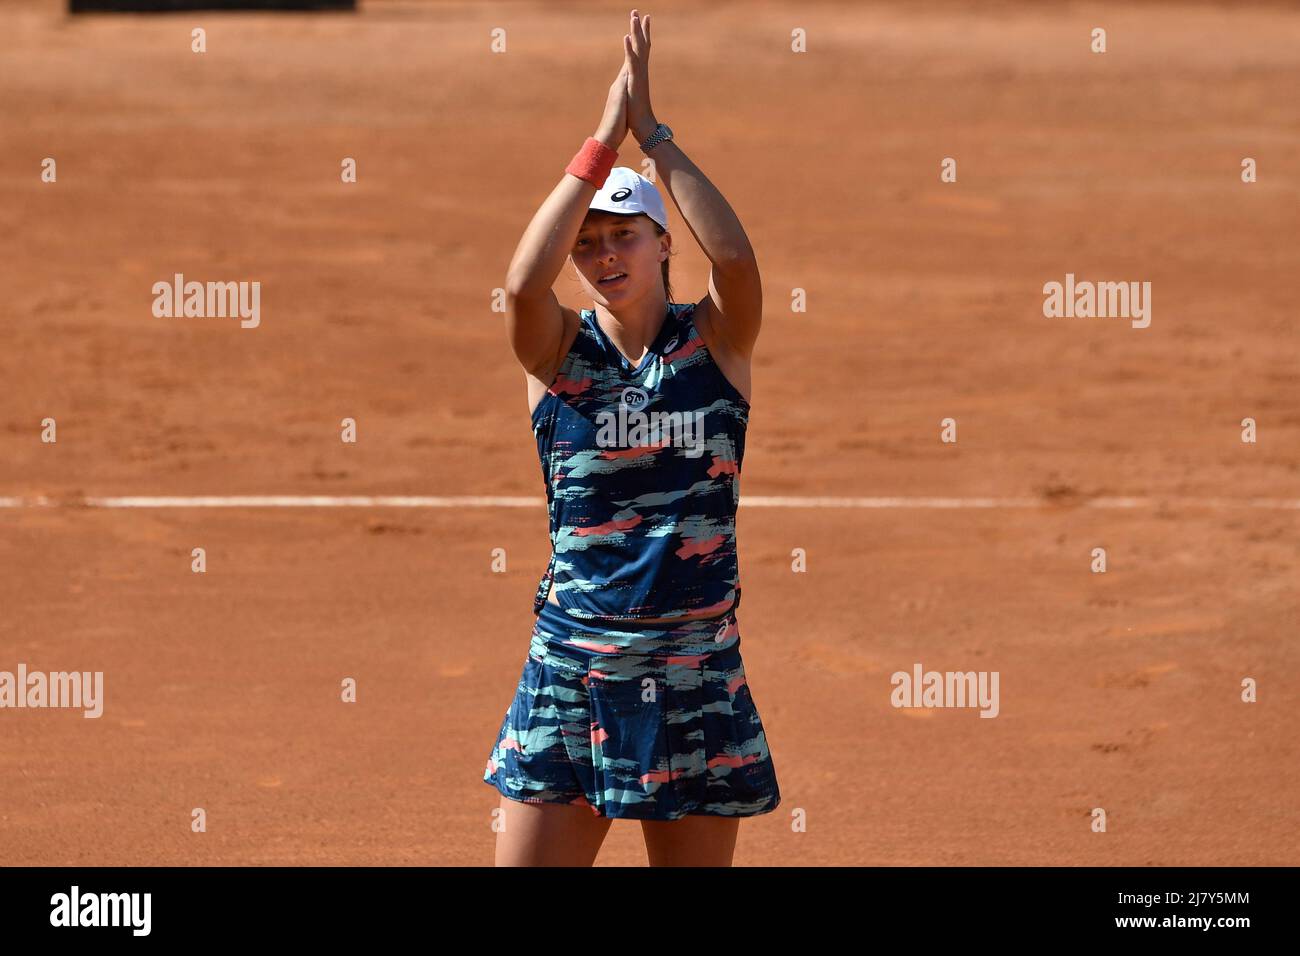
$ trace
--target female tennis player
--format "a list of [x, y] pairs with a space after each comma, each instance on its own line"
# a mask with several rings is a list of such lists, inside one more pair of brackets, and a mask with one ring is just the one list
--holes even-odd
[[[740, 818], [771, 812], [781, 802], [774, 767], [742, 663], [736, 613], [740, 599], [735, 520], [751, 385], [751, 355], [760, 326], [762, 286], [752, 246], [730, 205], [656, 119], [649, 100], [649, 19], [632, 10], [621, 72], [609, 89], [604, 116], [528, 226], [511, 261], [506, 285], [508, 337], [523, 369], [548, 500], [552, 556], [535, 598], [536, 621], [521, 678], [483, 776], [502, 793], [496, 865], [592, 865], [613, 818], [640, 819], [651, 865], [731, 865]], [[712, 265], [708, 294], [697, 302], [671, 302], [668, 265], [672, 242], [664, 203], [652, 182], [614, 161], [629, 129], [659, 175]], [[560, 305], [551, 287], [568, 261], [594, 306], [578, 312]]]

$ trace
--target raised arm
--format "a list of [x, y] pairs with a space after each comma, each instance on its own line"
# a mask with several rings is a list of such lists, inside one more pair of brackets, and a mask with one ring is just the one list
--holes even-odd
[[[559, 352], [564, 336], [564, 315], [552, 287], [572, 248], [596, 190], [595, 185], [566, 172], [535, 214], [519, 242], [508, 269], [505, 287], [507, 330], [513, 350], [526, 371], [541, 379], [559, 360]], [[626, 80], [630, 66], [626, 55], [623, 68], [609, 89], [604, 115], [593, 137], [616, 151], [626, 136]]]
[[[711, 263], [709, 289], [711, 326], [733, 353], [744, 358], [750, 357], [761, 326], [762, 302], [761, 280], [754, 250], [734, 210], [718, 190], [673, 140], [654, 145], [648, 154], [653, 158], [658, 178], [663, 182], [692, 234]], [[658, 124], [650, 105], [648, 64], [650, 47], [649, 16], [642, 18], [632, 10], [630, 38], [624, 44], [630, 64], [628, 110], [628, 126], [639, 144], [652, 134]]]

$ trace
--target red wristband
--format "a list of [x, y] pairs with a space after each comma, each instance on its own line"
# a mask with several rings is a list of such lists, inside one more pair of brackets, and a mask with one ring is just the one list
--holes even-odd
[[603, 186], [613, 167], [618, 155], [617, 151], [592, 137], [588, 137], [582, 147], [565, 168], [565, 172], [592, 184], [599, 190]]

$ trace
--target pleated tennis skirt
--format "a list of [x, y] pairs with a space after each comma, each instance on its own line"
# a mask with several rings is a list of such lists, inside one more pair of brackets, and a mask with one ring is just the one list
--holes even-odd
[[780, 793], [764, 730], [748, 686], [740, 651], [740, 633], [734, 616], [672, 625], [621, 625], [619, 630], [578, 621], [548, 601], [536, 620], [522, 674], [482, 778], [508, 798], [525, 802], [575, 804], [604, 817], [672, 820], [690, 814], [742, 817], [767, 813], [779, 806]]

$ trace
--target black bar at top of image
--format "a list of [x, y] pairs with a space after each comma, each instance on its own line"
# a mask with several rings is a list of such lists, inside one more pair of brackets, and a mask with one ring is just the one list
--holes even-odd
[[278, 11], [355, 11], [357, 0], [69, 0], [69, 13], [129, 12], [164, 12], [248, 10]]

